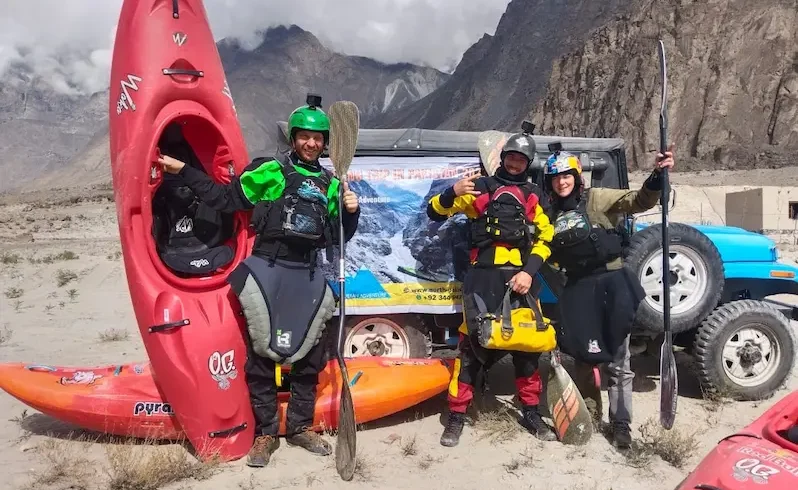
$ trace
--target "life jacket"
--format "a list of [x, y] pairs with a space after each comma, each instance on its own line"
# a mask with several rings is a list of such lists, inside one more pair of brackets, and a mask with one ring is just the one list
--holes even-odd
[[524, 249], [531, 245], [535, 229], [533, 222], [527, 217], [533, 212], [538, 202], [538, 187], [528, 182], [515, 184], [504, 184], [494, 178], [489, 178], [484, 180], [489, 192], [478, 197], [473, 205], [479, 217], [471, 221], [471, 240], [473, 248], [480, 249], [498, 244], [515, 248]]
[[262, 201], [256, 207], [253, 213], [252, 221], [258, 236], [258, 244], [265, 241], [277, 243], [272, 249], [275, 257], [280, 246], [286, 246], [310, 253], [311, 261], [315, 263], [315, 250], [330, 247], [333, 243], [333, 227], [329, 217], [327, 192], [331, 183], [332, 174], [322, 167], [320, 176], [307, 176], [298, 172], [287, 158], [276, 158], [285, 181], [285, 187], [282, 195], [274, 201]]
[[591, 223], [587, 211], [590, 189], [586, 189], [576, 209], [562, 212], [553, 219], [554, 234], [551, 244], [552, 249], [560, 266], [565, 268], [568, 275], [578, 275], [592, 272], [621, 256], [625, 245], [629, 241], [621, 229], [607, 229]]
[[[232, 214], [216, 211], [201, 201], [187, 185], [183, 184], [180, 177], [165, 173], [162, 181], [153, 199], [153, 223], [152, 232], [156, 242], [156, 249], [161, 259], [172, 271], [184, 276], [203, 275], [222, 267], [230, 262], [234, 256], [234, 250], [224, 243], [233, 235], [233, 223]], [[204, 168], [186, 141], [182, 140], [168, 145], [164, 144], [161, 149], [162, 153], [181, 159], [189, 165], [204, 172]]]

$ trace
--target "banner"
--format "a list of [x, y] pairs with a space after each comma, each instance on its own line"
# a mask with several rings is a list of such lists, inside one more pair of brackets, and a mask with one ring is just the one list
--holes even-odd
[[[461, 284], [469, 259], [467, 219], [462, 213], [441, 222], [433, 222], [427, 215], [427, 206], [430, 199], [460, 179], [481, 172], [478, 157], [426, 157], [358, 157], [353, 161], [347, 178], [351, 189], [358, 195], [361, 211], [357, 232], [346, 246], [346, 312], [353, 315], [403, 313], [456, 313], [461, 311]], [[331, 263], [325, 259], [322, 266], [332, 288], [338, 293], [338, 263], [337, 252]], [[332, 169], [329, 161], [322, 160], [323, 166]]]

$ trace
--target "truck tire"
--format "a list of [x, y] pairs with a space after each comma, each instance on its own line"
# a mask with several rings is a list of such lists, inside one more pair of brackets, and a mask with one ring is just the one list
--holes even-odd
[[796, 340], [789, 321], [778, 309], [762, 301], [740, 300], [724, 304], [711, 313], [699, 327], [695, 342], [694, 354], [698, 360], [700, 381], [704, 392], [741, 400], [758, 400], [770, 397], [788, 378], [795, 364]]
[[[723, 264], [718, 250], [708, 237], [693, 227], [679, 223], [669, 223], [669, 250], [671, 258], [671, 268], [670, 281], [672, 298], [675, 293], [681, 293], [676, 300], [672, 300], [670, 321], [672, 332], [676, 334], [695, 328], [718, 305], [724, 285]], [[661, 224], [654, 224], [634, 234], [625, 253], [625, 263], [640, 280], [647, 295], [638, 308], [635, 325], [652, 332], [659, 333], [663, 332], [662, 281]]]
[[[396, 358], [426, 358], [431, 356], [431, 343], [425, 334], [426, 328], [418, 315], [407, 314], [380, 316], [354, 316], [347, 319], [347, 325], [343, 343], [343, 349], [344, 357], [353, 357], [370, 356]], [[330, 325], [330, 347], [334, 350], [337, 337], [338, 322], [334, 317]]]

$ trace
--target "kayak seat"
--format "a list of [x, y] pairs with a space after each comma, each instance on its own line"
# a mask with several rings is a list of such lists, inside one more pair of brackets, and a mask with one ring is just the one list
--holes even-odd
[[[206, 205], [184, 184], [179, 176], [164, 173], [162, 182], [157, 190], [153, 199], [153, 227], [152, 231], [158, 253], [164, 264], [181, 277], [204, 276], [230, 263], [234, 257], [234, 249], [228, 244], [234, 231], [233, 213], [223, 213], [215, 210]], [[162, 134], [159, 143], [159, 148], [162, 154], [178, 159], [195, 168], [207, 173], [192, 148], [183, 136], [180, 126], [172, 122]]]

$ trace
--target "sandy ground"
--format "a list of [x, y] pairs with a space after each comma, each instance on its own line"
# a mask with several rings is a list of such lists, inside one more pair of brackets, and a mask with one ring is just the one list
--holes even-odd
[[[3, 392], [0, 396], [0, 456], [6, 474], [4, 488], [49, 488], [134, 489], [161, 488], [157, 481], [151, 485], [131, 483], [134, 473], [183, 473], [207, 478], [178, 480], [161, 487], [176, 489], [365, 488], [425, 488], [432, 484], [441, 489], [543, 489], [555, 482], [562, 489], [673, 489], [721, 438], [749, 423], [790, 390], [798, 389], [798, 373], [771, 399], [758, 402], [713, 402], [702, 400], [690, 358], [680, 355], [680, 389], [679, 411], [674, 429], [665, 436], [655, 433], [646, 439], [639, 430], [648, 421], [656, 421], [658, 401], [656, 358], [635, 357], [634, 434], [637, 439], [666, 443], [663, 437], [695, 436], [663, 456], [625, 456], [619, 453], [598, 433], [587, 446], [574, 448], [555, 442], [541, 443], [515, 425], [488, 411], [466, 429], [458, 447], [450, 449], [439, 446], [445, 394], [394, 416], [363, 427], [358, 436], [361, 465], [353, 482], [342, 483], [335, 472], [334, 458], [318, 458], [283, 444], [266, 469], [255, 470], [245, 467], [243, 460], [213, 468], [205, 476], [180, 446], [141, 447], [120, 445], [101, 437], [93, 443], [72, 441], [82, 433], [32, 410]], [[0, 204], [0, 256], [17, 255], [20, 262], [0, 264], [0, 283], [5, 294], [0, 299], [0, 362], [21, 361], [58, 365], [91, 366], [131, 362], [147, 358], [134, 319], [122, 265], [113, 203], [98, 191], [74, 195], [58, 193], [59, 204], [47, 206], [40, 195], [22, 199], [6, 197]], [[765, 185], [750, 174], [716, 172], [710, 176], [678, 174], [673, 178], [681, 199], [672, 219], [696, 223], [695, 206], [702, 207], [724, 189], [705, 187], [714, 184]], [[489, 393], [484, 403], [488, 410], [513, 396], [512, 373], [498, 366], [491, 372]], [[162, 464], [142, 470], [140, 463], [148, 453]], [[794, 260], [795, 252], [785, 248], [785, 260]], [[59, 278], [70, 281], [59, 287]], [[96, 440], [96, 434], [82, 435]]]

